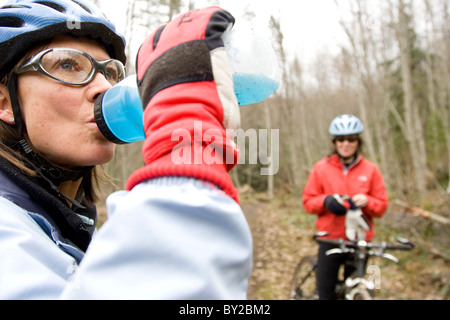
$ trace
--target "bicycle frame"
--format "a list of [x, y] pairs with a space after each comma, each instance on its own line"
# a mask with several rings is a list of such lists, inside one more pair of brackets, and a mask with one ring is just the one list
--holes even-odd
[[[364, 278], [366, 274], [365, 269], [369, 255], [366, 249], [368, 244], [360, 241], [357, 245], [355, 249], [350, 249], [349, 251], [352, 255], [352, 265], [356, 268], [354, 273], [345, 278], [343, 282], [337, 284], [337, 295], [349, 300], [354, 300], [358, 297], [362, 297], [363, 300], [369, 300], [373, 299], [373, 293], [376, 285], [371, 281]], [[336, 249], [331, 249], [326, 252], [327, 255], [344, 253], [343, 248], [334, 248]]]
[[373, 282], [369, 281], [364, 278], [366, 274], [365, 268], [367, 259], [372, 256], [378, 256], [392, 261], [397, 263], [398, 259], [392, 255], [383, 251], [388, 250], [412, 250], [415, 245], [406, 239], [398, 238], [396, 239], [402, 245], [392, 245], [385, 242], [379, 244], [367, 242], [363, 240], [355, 241], [346, 241], [342, 239], [337, 240], [321, 239], [319, 238], [328, 235], [328, 233], [316, 233], [313, 238], [318, 243], [338, 244], [340, 248], [331, 249], [326, 252], [327, 255], [335, 254], [352, 253], [355, 260], [354, 264], [356, 268], [356, 276], [351, 275], [346, 279], [344, 280], [345, 290], [345, 299], [353, 300], [358, 294], [364, 299], [372, 299], [375, 286]]
[[364, 278], [358, 278], [347, 278], [345, 282], [346, 289], [345, 300], [357, 300], [357, 297], [361, 297], [360, 301], [361, 300], [373, 300], [373, 291], [375, 288], [374, 284]]
[[[336, 245], [337, 247], [327, 251], [326, 255], [350, 253], [354, 255], [352, 263], [356, 269], [354, 273], [337, 286], [338, 291], [338, 295], [347, 300], [354, 300], [358, 299], [371, 300], [375, 289], [375, 282], [365, 279], [366, 272], [365, 268], [367, 259], [372, 256], [378, 256], [392, 261], [397, 263], [398, 259], [392, 255], [384, 251], [387, 250], [413, 250], [414, 244], [407, 240], [402, 238], [396, 238], [400, 245], [387, 244], [386, 242], [378, 243], [374, 243], [363, 241], [348, 241], [341, 239], [337, 240], [320, 238], [329, 234], [326, 232], [319, 232], [314, 235], [313, 239], [318, 243], [323, 243]], [[317, 267], [317, 256], [313, 262], [313, 256], [307, 256], [300, 261], [295, 271], [291, 282], [290, 299], [303, 299], [309, 295], [304, 295], [303, 286], [307, 279], [315, 275], [315, 270]], [[301, 275], [300, 272], [303, 261], [307, 262], [310, 266], [310, 271], [306, 274]], [[301, 280], [298, 284], [296, 280]], [[311, 292], [311, 289], [305, 290]]]

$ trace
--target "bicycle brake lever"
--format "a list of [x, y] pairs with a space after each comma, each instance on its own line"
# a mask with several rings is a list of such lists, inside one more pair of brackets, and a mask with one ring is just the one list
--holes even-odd
[[313, 235], [313, 239], [315, 240], [315, 239], [329, 235], [329, 232], [324, 231], [320, 231], [318, 232]]
[[327, 257], [328, 255], [337, 254], [341, 254], [345, 252], [341, 249], [335, 248], [336, 249], [331, 249], [327, 251], [326, 252]]
[[333, 248], [335, 249], [331, 249], [327, 251], [326, 250], [326, 255], [339, 254], [346, 253], [350, 252], [351, 253], [355, 251], [352, 249], [347, 249]]
[[388, 253], [384, 253], [380, 256], [386, 259], [390, 260], [396, 263], [400, 262], [399, 261], [396, 257]]
[[400, 244], [406, 245], [411, 247], [411, 249], [415, 247], [414, 243], [405, 238], [400, 237], [396, 237], [397, 242], [402, 243]]

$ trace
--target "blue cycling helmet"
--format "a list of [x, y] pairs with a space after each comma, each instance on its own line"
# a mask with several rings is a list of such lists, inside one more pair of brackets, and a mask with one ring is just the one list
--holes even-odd
[[48, 0], [44, 1], [30, 0], [10, 1], [0, 8], [0, 71], [3, 76], [12, 69], [28, 50], [41, 42], [62, 34], [68, 34], [78, 37], [85, 37], [99, 42], [107, 51], [111, 57], [126, 63], [125, 49], [125, 38], [117, 32], [115, 27], [94, 4], [85, 0]]
[[347, 114], [343, 114], [335, 118], [331, 123], [329, 129], [329, 133], [333, 136], [350, 135], [363, 133], [364, 127], [362, 123], [356, 116]]
[[[126, 63], [125, 42], [124, 36], [117, 32], [115, 27], [104, 15], [97, 6], [86, 0], [48, 0], [44, 1], [32, 0], [15, 0], [7, 3], [0, 8], [0, 80], [4, 79], [26, 53], [38, 44], [63, 34], [86, 38], [96, 41], [103, 46], [111, 57]], [[22, 120], [19, 103], [17, 97], [17, 89], [15, 77], [6, 78], [11, 99], [13, 112], [16, 120], [15, 128], [22, 137]]]

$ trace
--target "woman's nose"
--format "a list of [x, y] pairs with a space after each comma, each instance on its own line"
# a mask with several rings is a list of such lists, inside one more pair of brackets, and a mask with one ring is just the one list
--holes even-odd
[[107, 81], [106, 77], [100, 72], [98, 72], [94, 77], [94, 78], [89, 84], [90, 87], [88, 91], [88, 99], [93, 102], [97, 99], [99, 95], [100, 95], [112, 87], [112, 86], [109, 81]]

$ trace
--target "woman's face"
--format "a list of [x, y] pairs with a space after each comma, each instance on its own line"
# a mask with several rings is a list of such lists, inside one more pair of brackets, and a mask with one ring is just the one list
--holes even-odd
[[339, 136], [335, 138], [335, 142], [337, 151], [340, 156], [344, 159], [346, 159], [352, 157], [356, 152], [358, 148], [359, 140], [357, 135], [350, 135], [348, 136]]
[[[111, 160], [114, 154], [115, 145], [104, 137], [99, 130], [94, 119], [94, 103], [98, 95], [106, 91], [111, 85], [100, 72], [89, 84], [81, 86], [66, 85], [37, 72], [28, 72], [18, 76], [18, 97], [29, 138], [34, 148], [49, 161], [66, 168], [89, 166], [104, 164]], [[48, 48], [64, 47], [77, 49], [85, 52], [100, 61], [111, 58], [104, 48], [94, 41], [83, 39], [77, 39], [67, 36], [59, 36], [52, 41]]]

